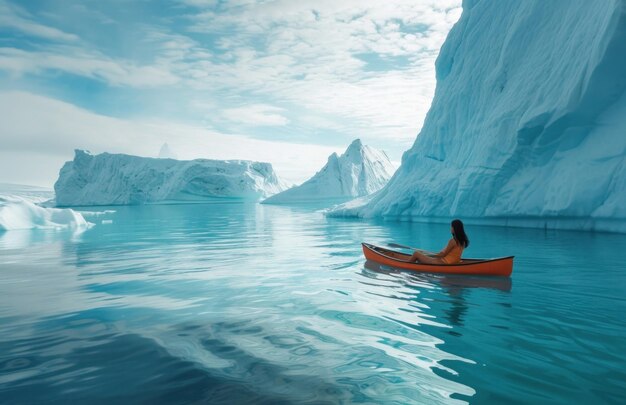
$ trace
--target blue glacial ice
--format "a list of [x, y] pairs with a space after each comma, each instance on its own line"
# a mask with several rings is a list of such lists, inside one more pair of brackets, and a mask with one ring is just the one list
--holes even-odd
[[436, 63], [437, 87], [431, 108], [413, 147], [404, 154], [401, 166], [385, 188], [374, 195], [339, 207], [328, 215], [340, 216], [379, 217], [418, 221], [441, 221], [458, 216], [475, 223], [626, 232], [626, 6], [624, 1], [606, 0], [545, 1], [541, 0], [509, 1], [475, 1], [464, 1], [462, 16], [447, 37]]

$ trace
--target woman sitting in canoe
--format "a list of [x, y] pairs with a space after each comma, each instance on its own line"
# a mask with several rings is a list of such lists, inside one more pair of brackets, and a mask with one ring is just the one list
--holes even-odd
[[469, 240], [464, 230], [463, 224], [461, 220], [456, 219], [451, 222], [451, 229], [452, 237], [445, 248], [440, 252], [436, 254], [427, 255], [420, 251], [415, 251], [409, 260], [412, 262], [416, 262], [428, 264], [454, 264], [459, 263], [464, 249], [469, 246]]

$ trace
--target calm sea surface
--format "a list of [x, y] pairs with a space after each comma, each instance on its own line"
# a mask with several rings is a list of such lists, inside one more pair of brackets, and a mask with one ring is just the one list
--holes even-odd
[[201, 204], [110, 208], [116, 211], [86, 217], [97, 225], [81, 234], [58, 231], [13, 231], [0, 234], [0, 403], [8, 403], [316, 403], [624, 403], [626, 399], [626, 239], [625, 235], [468, 226], [471, 244], [466, 257], [517, 256], [511, 279], [422, 275], [382, 268], [364, 262], [360, 242], [399, 243], [434, 250], [442, 249], [450, 233], [447, 225], [363, 221], [326, 218], [314, 209], [241, 204]]

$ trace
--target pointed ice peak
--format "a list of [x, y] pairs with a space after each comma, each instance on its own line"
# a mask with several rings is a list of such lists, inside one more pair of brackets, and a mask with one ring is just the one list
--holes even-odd
[[177, 156], [175, 152], [169, 147], [168, 143], [164, 143], [161, 147], [158, 157], [161, 158], [177, 159]]
[[362, 139], [358, 138], [351, 143], [350, 147], [359, 147], [363, 145], [361, 140]]
[[336, 152], [330, 155], [325, 166], [311, 178], [299, 186], [292, 188], [267, 199], [265, 203], [282, 204], [292, 202], [300, 202], [327, 199], [347, 199], [370, 194], [382, 188], [391, 177], [395, 169], [384, 152], [375, 149], [362, 144], [361, 139], [355, 139], [340, 157]]
[[339, 159], [354, 164], [361, 164], [363, 163], [368, 164], [372, 162], [379, 161], [383, 162], [390, 167], [393, 167], [388, 157], [384, 152], [363, 144], [360, 139], [355, 139], [348, 147], [344, 153]]
[[354, 150], [355, 151], [357, 151], [363, 148], [364, 145], [363, 145], [362, 141], [358, 138], [357, 138], [350, 144], [346, 151], [346, 155], [347, 154]]

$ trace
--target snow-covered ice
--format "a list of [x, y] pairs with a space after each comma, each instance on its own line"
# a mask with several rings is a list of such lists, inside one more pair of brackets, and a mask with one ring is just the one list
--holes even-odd
[[55, 188], [57, 206], [119, 205], [153, 203], [168, 201], [201, 201], [210, 199], [227, 197], [241, 199], [258, 200], [286, 189], [269, 163], [265, 163], [237, 160], [227, 161], [200, 159], [185, 161], [170, 159], [149, 158], [129, 155], [103, 153], [95, 156], [86, 151], [76, 150], [74, 160], [66, 163], [61, 170]]
[[24, 198], [13, 196], [4, 196], [0, 195], [0, 232], [17, 230], [38, 229], [86, 229], [91, 225], [81, 214], [71, 209], [44, 208]]
[[0, 234], [6, 231], [36, 229], [70, 229], [79, 230], [88, 228], [91, 224], [79, 213], [70, 209], [64, 209], [46, 208], [39, 205], [48, 201], [53, 198], [54, 192], [49, 188], [2, 183], [0, 187]]
[[626, 232], [626, 50], [626, 8], [623, 1], [595, 0], [558, 1], [531, 0], [519, 1], [487, 1], [465, 0], [461, 18], [448, 35], [436, 63], [437, 87], [433, 102], [422, 129], [412, 148], [404, 154], [401, 166], [385, 188], [372, 198], [335, 209], [330, 215], [393, 218], [411, 220], [444, 220], [459, 216], [471, 222], [554, 228], [589, 229]]
[[310, 179], [303, 183], [266, 199], [262, 203], [279, 204], [331, 199], [336, 200], [345, 200], [370, 194], [379, 190], [389, 181], [395, 169], [385, 153], [363, 144], [358, 138], [351, 143], [343, 155], [339, 156], [335, 153], [329, 156], [328, 161], [325, 166]]

